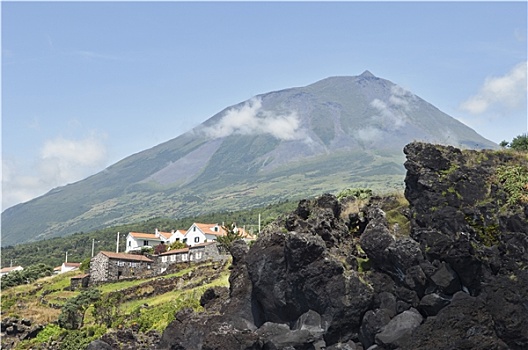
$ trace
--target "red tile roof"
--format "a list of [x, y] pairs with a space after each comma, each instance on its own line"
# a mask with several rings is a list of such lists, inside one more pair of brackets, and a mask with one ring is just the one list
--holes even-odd
[[[214, 224], [194, 223], [194, 225], [198, 227], [204, 234], [216, 235], [217, 236], [222, 236], [226, 235], [226, 232], [220, 225]], [[215, 231], [212, 229], [216, 227], [218, 227], [218, 231]]]
[[119, 253], [104, 251], [99, 252], [111, 259], [129, 260], [134, 261], [152, 262], [154, 261], [145, 256], [135, 254]]
[[158, 232], [160, 235], [161, 236], [166, 239], [168, 240], [172, 235], [172, 233], [170, 232], [166, 232], [158, 231]]
[[76, 268], [80, 267], [81, 263], [65, 262], [64, 265], [66, 267], [78, 267]]
[[237, 227], [238, 232], [243, 238], [250, 239], [256, 239], [256, 236], [249, 233], [243, 228], [239, 227]]
[[129, 235], [135, 238], [145, 239], [154, 240], [162, 240], [154, 234], [146, 233], [133, 232], [129, 232]]

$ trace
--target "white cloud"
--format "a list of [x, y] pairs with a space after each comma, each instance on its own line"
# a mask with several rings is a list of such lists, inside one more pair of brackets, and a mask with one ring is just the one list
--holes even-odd
[[378, 111], [378, 115], [374, 116], [372, 120], [377, 120], [383, 128], [390, 130], [395, 130], [404, 126], [408, 118], [407, 117], [406, 112], [410, 111], [410, 101], [415, 97], [411, 93], [396, 85], [391, 87], [391, 94], [386, 102], [379, 99], [375, 99], [371, 101], [370, 105]]
[[526, 108], [527, 82], [527, 72], [528, 62], [522, 62], [516, 66], [504, 76], [487, 78], [477, 94], [471, 97], [460, 105], [461, 110], [465, 111], [472, 114], [481, 114], [486, 112], [495, 107], [499, 108], [504, 107], [511, 110], [521, 108]]
[[381, 130], [377, 128], [369, 126], [364, 128], [357, 130], [356, 135], [357, 139], [358, 139], [362, 142], [367, 142], [376, 141], [380, 140], [383, 136], [383, 134]]
[[407, 114], [412, 108], [412, 101], [416, 98], [413, 94], [398, 85], [392, 85], [390, 95], [386, 101], [376, 98], [370, 102], [370, 106], [376, 110], [376, 114], [369, 119], [374, 122], [374, 125], [369, 125], [356, 131], [356, 138], [362, 142], [374, 142], [382, 140], [384, 136], [384, 132], [398, 130], [406, 125], [408, 118]]
[[269, 111], [262, 110], [262, 102], [260, 98], [254, 98], [249, 101], [239, 108], [233, 108], [227, 111], [220, 121], [214, 125], [203, 129], [207, 136], [214, 138], [219, 138], [228, 136], [233, 134], [246, 135], [250, 135], [269, 134], [280, 140], [297, 140], [305, 137], [304, 133], [300, 131], [300, 121], [298, 115], [294, 112], [282, 115], [277, 115]]
[[91, 135], [83, 139], [79, 140], [66, 139], [61, 137], [46, 141], [40, 151], [39, 157], [31, 166], [31, 170], [25, 170], [24, 165], [12, 159], [2, 158], [2, 210], [16, 204], [30, 200], [45, 193], [53, 188], [77, 181], [103, 169], [107, 162], [107, 154], [103, 136]]

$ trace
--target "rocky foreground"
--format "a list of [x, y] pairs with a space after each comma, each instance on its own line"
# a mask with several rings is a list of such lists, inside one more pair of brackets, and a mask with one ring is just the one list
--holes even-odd
[[[402, 234], [397, 225], [391, 225], [376, 199], [354, 212], [347, 211], [347, 200], [339, 201], [333, 195], [324, 195], [314, 201], [301, 201], [295, 211], [267, 228], [265, 232], [250, 248], [240, 241], [232, 246], [233, 264], [229, 288], [209, 289], [200, 300], [206, 311], [198, 314], [189, 309], [182, 310], [150, 348], [199, 350], [228, 349], [465, 349], [528, 349], [528, 197], [515, 191], [498, 171], [507, 164], [528, 169], [528, 156], [506, 152], [468, 151], [413, 142], [405, 147], [407, 175], [405, 195], [411, 206], [406, 214], [410, 221], [410, 235]], [[92, 343], [87, 349], [113, 349], [104, 339]], [[129, 340], [123, 338], [120, 348], [134, 348], [132, 334]]]

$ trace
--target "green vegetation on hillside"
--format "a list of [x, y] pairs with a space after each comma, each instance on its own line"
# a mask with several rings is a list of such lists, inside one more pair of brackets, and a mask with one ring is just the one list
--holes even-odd
[[[149, 278], [108, 283], [83, 290], [70, 291], [70, 279], [77, 272], [72, 272], [44, 278], [32, 283], [8, 289], [2, 292], [2, 318], [30, 319], [35, 324], [45, 325], [44, 329], [33, 339], [18, 342], [13, 349], [35, 349], [45, 348], [53, 342], [60, 344], [57, 348], [64, 350], [76, 350], [84, 348], [92, 341], [113, 330], [125, 328], [133, 328], [144, 333], [155, 330], [162, 331], [174, 318], [176, 313], [183, 308], [190, 307], [196, 310], [201, 310], [199, 299], [207, 289], [216, 286], [228, 287], [229, 267], [230, 263], [205, 262], [194, 265], [182, 264], [179, 270], [171, 274]], [[167, 288], [158, 288], [158, 283], [162, 283]]]

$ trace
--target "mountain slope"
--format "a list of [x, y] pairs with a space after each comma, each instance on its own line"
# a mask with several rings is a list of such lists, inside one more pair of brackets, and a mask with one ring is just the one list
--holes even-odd
[[402, 148], [411, 141], [422, 141], [468, 148], [496, 148], [495, 144], [410, 92], [389, 81], [376, 77], [367, 71], [358, 76], [327, 78], [305, 87], [293, 88], [267, 93], [225, 109], [194, 129], [162, 144], [133, 155], [82, 181], [55, 189], [40, 197], [8, 209], [2, 213], [2, 246], [95, 229], [101, 227], [146, 219], [154, 216], [181, 217], [214, 211], [229, 210], [263, 205], [286, 198], [294, 199], [356, 186], [385, 190], [402, 188], [404, 173]]

